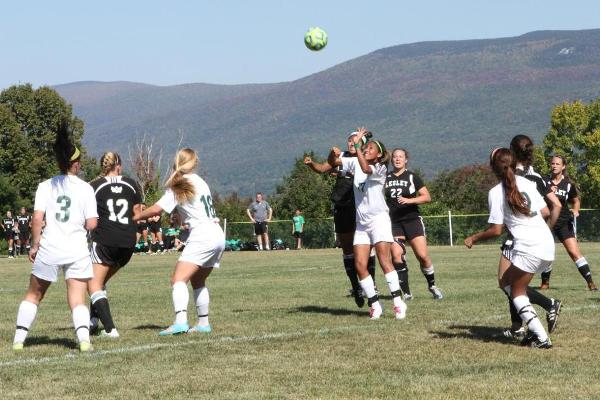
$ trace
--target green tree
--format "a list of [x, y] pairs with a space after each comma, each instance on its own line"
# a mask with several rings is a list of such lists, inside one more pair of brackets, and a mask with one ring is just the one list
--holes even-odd
[[550, 157], [555, 154], [562, 155], [567, 160], [569, 175], [575, 179], [582, 194], [582, 206], [596, 208], [600, 206], [600, 98], [588, 104], [578, 101], [570, 103], [566, 102], [554, 108], [551, 115], [551, 127], [544, 139], [543, 144], [544, 156], [543, 161], [546, 166], [538, 165], [541, 171], [547, 171], [547, 164]]
[[222, 219], [226, 219], [230, 222], [243, 222], [248, 221], [246, 210], [252, 199], [249, 197], [240, 197], [237, 192], [233, 192], [228, 196], [223, 198], [216, 193], [213, 196], [213, 204], [219, 218]]

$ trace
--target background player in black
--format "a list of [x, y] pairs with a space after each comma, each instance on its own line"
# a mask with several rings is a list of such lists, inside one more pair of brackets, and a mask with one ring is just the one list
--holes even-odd
[[97, 227], [92, 233], [92, 249], [91, 256], [93, 264], [94, 276], [88, 285], [91, 301], [91, 308], [90, 330], [95, 331], [98, 327], [98, 318], [102, 323], [105, 329], [100, 334], [111, 337], [119, 337], [112, 318], [105, 288], [107, 282], [119, 269], [127, 264], [133, 253], [136, 241], [136, 225], [133, 221], [133, 216], [141, 211], [141, 194], [138, 184], [130, 178], [121, 176], [121, 159], [117, 153], [107, 152], [100, 159], [102, 172], [100, 177], [90, 182], [94, 190], [96, 199], [99, 218]]
[[420, 265], [421, 270], [427, 281], [429, 290], [435, 299], [443, 299], [443, 294], [435, 284], [434, 267], [429, 256], [428, 251], [424, 225], [417, 205], [431, 202], [430, 194], [420, 178], [412, 172], [406, 169], [409, 157], [407, 151], [402, 148], [395, 148], [392, 153], [392, 159], [393, 171], [387, 174], [385, 186], [385, 197], [389, 210], [392, 227], [392, 231], [395, 241], [392, 245], [392, 258], [394, 266], [399, 276], [402, 291], [406, 300], [411, 300], [412, 296], [408, 282], [408, 270], [406, 260], [405, 240], [409, 243]]
[[17, 242], [17, 252], [22, 255], [26, 249], [27, 254], [29, 253], [30, 245], [30, 241], [31, 215], [28, 214], [25, 207], [21, 207], [19, 215], [17, 217], [18, 228], [19, 234]]
[[[146, 253], [149, 251], [148, 240], [148, 222], [145, 220], [141, 220], [136, 222], [136, 251], [142, 253]], [[141, 211], [145, 210], [146, 206], [145, 204], [141, 204]]]
[[[592, 275], [587, 261], [580, 251], [578, 242], [575, 236], [574, 218], [579, 216], [580, 201], [575, 183], [568, 176], [566, 170], [566, 160], [561, 156], [553, 156], [550, 165], [552, 176], [547, 180], [547, 184], [560, 201], [562, 206], [558, 221], [554, 227], [553, 232], [556, 237], [562, 243], [570, 257], [575, 263], [580, 273], [586, 281], [588, 286], [589, 290], [596, 291], [598, 289], [592, 279]], [[542, 273], [542, 282], [539, 289], [548, 289], [552, 267]], [[569, 210], [569, 204], [573, 206]]]
[[15, 258], [14, 247], [14, 240], [16, 233], [15, 231], [16, 227], [16, 221], [13, 216], [10, 210], [6, 212], [6, 214], [2, 221], [2, 226], [5, 234], [5, 238], [7, 242], [8, 250], [8, 258]]
[[[516, 135], [511, 141], [510, 146], [515, 164], [515, 174], [522, 176], [535, 183], [538, 191], [546, 201], [550, 209], [561, 208], [560, 202], [556, 196], [547, 186], [543, 178], [532, 168], [534, 149], [534, 145], [531, 139], [525, 135]], [[531, 303], [541, 306], [547, 313], [546, 319], [548, 324], [548, 333], [553, 332], [556, 327], [562, 304], [560, 300], [546, 297], [531, 287], [528, 287], [527, 294]], [[508, 298], [512, 324], [511, 328], [504, 331], [505, 336], [519, 339], [525, 336], [525, 332], [522, 326], [522, 322], [517, 310], [516, 310], [509, 294], [505, 292]], [[498, 275], [499, 286], [504, 292], [503, 286], [501, 282], [504, 274], [511, 264], [510, 259], [512, 241], [510, 236], [502, 247], [502, 253], [499, 264]]]
[[[314, 171], [318, 173], [336, 173], [336, 181], [331, 194], [331, 199], [333, 206], [334, 223], [336, 236], [342, 249], [344, 267], [352, 288], [351, 293], [358, 307], [363, 307], [365, 302], [355, 266], [353, 244], [354, 234], [356, 227], [356, 208], [354, 199], [353, 184], [353, 175], [333, 167], [328, 163], [316, 163], [308, 156], [304, 158], [304, 163]], [[351, 134], [348, 138], [347, 143], [347, 151], [342, 154], [343, 157], [356, 157], [356, 150], [354, 147], [352, 138], [355, 134]], [[369, 259], [368, 269], [375, 282], [375, 256], [371, 255]]]
[[161, 215], [155, 216], [147, 219], [148, 229], [148, 233], [150, 233], [151, 239], [151, 247], [147, 254], [158, 254], [159, 252], [163, 252], [165, 248], [163, 240], [162, 230], [161, 223]]

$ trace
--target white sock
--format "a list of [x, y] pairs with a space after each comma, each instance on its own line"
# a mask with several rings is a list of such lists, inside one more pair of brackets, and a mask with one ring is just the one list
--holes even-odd
[[421, 267], [421, 272], [422, 270], [423, 275], [430, 275], [434, 273], [434, 267], [433, 265], [429, 265], [431, 266], [425, 268]]
[[89, 329], [90, 320], [90, 316], [88, 308], [84, 305], [78, 305], [72, 309], [72, 317], [77, 337], [80, 343], [83, 342], [90, 342]]
[[[388, 285], [391, 294], [392, 293], [397, 292], [401, 293], [400, 290], [400, 286], [399, 279], [397, 271], [394, 270], [384, 275], [386, 281]], [[399, 294], [398, 296], [393, 297], [394, 307], [400, 307], [404, 302]]]
[[527, 324], [529, 330], [535, 333], [540, 341], [544, 341], [549, 337], [545, 330], [527, 296], [525, 295], [514, 297], [513, 302], [523, 322]]
[[[375, 296], [376, 296], [376, 294], [374, 282], [371, 275], [368, 275], [365, 279], [361, 280], [360, 283], [362, 289], [365, 294], [369, 299]], [[380, 308], [381, 306], [378, 300], [372, 303], [371, 302], [371, 307]]]
[[586, 261], [585, 257], [582, 257], [575, 261], [576, 266], [579, 268], [583, 266], [588, 264], [587, 259]]
[[180, 281], [173, 284], [172, 289], [172, 296], [174, 308], [176, 314], [175, 321], [176, 324], [183, 324], [187, 323], [187, 310], [189, 299], [189, 294], [188, 289], [186, 283]]
[[35, 319], [38, 307], [36, 304], [23, 300], [20, 305], [17, 316], [17, 320], [16, 322], [17, 328], [15, 332], [14, 343], [23, 343]]
[[203, 326], [209, 326], [208, 313], [209, 315], [209, 303], [210, 301], [208, 288], [204, 287], [200, 288], [194, 289], [193, 293], [197, 311], [198, 319], [198, 325]]

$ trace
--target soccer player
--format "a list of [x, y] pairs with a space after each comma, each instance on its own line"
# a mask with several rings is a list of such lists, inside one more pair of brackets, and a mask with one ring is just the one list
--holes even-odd
[[22, 255], [26, 249], [27, 254], [29, 253], [30, 245], [31, 218], [25, 207], [21, 207], [20, 212], [17, 217], [18, 228], [19, 234], [19, 238], [17, 241], [17, 253]]
[[157, 254], [164, 251], [165, 247], [164, 245], [161, 224], [161, 216], [157, 215], [148, 219], [148, 231], [151, 237], [151, 246], [148, 252], [150, 254]]
[[385, 195], [390, 214], [394, 239], [392, 246], [392, 256], [394, 267], [398, 273], [405, 301], [412, 299], [408, 281], [408, 270], [406, 260], [406, 250], [405, 243], [407, 240], [420, 264], [421, 271], [426, 279], [428, 288], [434, 299], [442, 299], [443, 295], [440, 289], [435, 285], [434, 267], [428, 252], [425, 229], [418, 205], [427, 203], [431, 201], [430, 194], [420, 178], [407, 168], [409, 156], [407, 150], [400, 148], [395, 148], [392, 153], [392, 161], [393, 171], [387, 174], [385, 186]]
[[490, 214], [488, 221], [490, 225], [487, 230], [475, 234], [465, 239], [465, 245], [469, 248], [478, 241], [501, 235], [504, 225], [512, 235], [513, 244], [510, 250], [510, 265], [502, 275], [501, 284], [505, 291], [511, 298], [520, 318], [528, 326], [529, 332], [521, 344], [533, 347], [547, 349], [552, 347], [551, 341], [528, 298], [528, 285], [534, 274], [542, 271], [552, 263], [555, 254], [552, 234], [543, 217], [549, 216], [549, 225], [554, 227], [561, 208], [549, 209], [533, 182], [514, 173], [511, 149], [496, 149], [491, 153], [490, 162], [493, 172], [501, 182], [489, 191], [488, 199]]
[[[85, 304], [87, 284], [93, 273], [87, 241], [87, 231], [95, 229], [97, 221], [96, 201], [92, 187], [77, 176], [81, 168], [80, 151], [70, 142], [67, 122], [63, 122], [58, 129], [54, 149], [61, 174], [53, 177], [39, 184], [36, 192], [34, 210], [32, 221], [32, 243], [29, 258], [33, 265], [28, 291], [19, 307], [13, 346], [13, 350], [23, 350], [23, 344], [36, 316], [38, 307], [51, 283], [57, 281], [59, 269], [64, 272], [67, 289], [67, 300], [72, 312], [72, 317], [81, 352], [91, 351], [89, 328], [89, 312]], [[46, 219], [46, 224], [42, 235], [41, 230], [44, 215]]]
[[356, 229], [353, 242], [356, 269], [360, 280], [360, 284], [367, 297], [370, 308], [370, 318], [374, 320], [380, 318], [383, 312], [375, 286], [367, 267], [372, 245], [374, 246], [378, 259], [393, 299], [395, 319], [405, 319], [407, 307], [403, 300], [398, 276], [391, 259], [391, 245], [394, 241], [392, 234], [390, 218], [383, 191], [389, 158], [389, 154], [382, 143], [376, 140], [370, 140], [362, 151], [362, 138], [367, 132], [364, 128], [360, 128], [352, 138], [357, 154], [356, 158], [340, 157], [341, 153], [339, 149], [333, 148], [328, 159], [329, 165], [340, 166], [354, 175], [353, 188], [356, 207]]
[[248, 216], [254, 225], [254, 231], [258, 245], [260, 251], [264, 249], [270, 250], [270, 245], [268, 231], [268, 222], [270, 222], [272, 217], [272, 209], [269, 204], [264, 198], [263, 193], [256, 193], [255, 201], [251, 203], [246, 211]]
[[119, 334], [115, 326], [111, 313], [106, 290], [106, 284], [118, 271], [128, 263], [134, 251], [136, 236], [136, 225], [133, 221], [133, 215], [141, 212], [142, 197], [139, 185], [130, 178], [121, 176], [122, 170], [122, 163], [121, 158], [116, 152], [105, 152], [100, 159], [101, 169], [101, 176], [95, 179], [90, 183], [94, 190], [99, 218], [97, 227], [92, 233], [92, 246], [91, 257], [93, 264], [94, 277], [88, 282], [88, 290], [91, 302], [90, 323], [90, 332], [95, 333], [98, 329], [98, 321], [102, 322], [104, 329], [100, 331], [100, 335], [118, 339]]
[[6, 215], [2, 221], [2, 227], [4, 231], [6, 240], [8, 248], [8, 258], [14, 258], [16, 255], [14, 249], [14, 241], [16, 233], [15, 232], [16, 222], [13, 216], [11, 210], [6, 211]]
[[[562, 208], [557, 223], [554, 227], [553, 232], [556, 237], [560, 241], [575, 264], [579, 272], [586, 281], [589, 290], [594, 291], [599, 290], [593, 281], [591, 272], [587, 261], [580, 251], [578, 242], [575, 236], [574, 222], [574, 218], [579, 216], [580, 201], [577, 188], [566, 172], [566, 161], [563, 156], [556, 155], [551, 158], [551, 176], [547, 181], [548, 185], [561, 202]], [[550, 265], [548, 269], [541, 274], [542, 282], [539, 289], [548, 289], [552, 269]], [[568, 208], [571, 203], [572, 209]]]
[[[195, 173], [198, 163], [198, 158], [194, 150], [186, 148], [177, 152], [173, 168], [173, 172], [166, 183], [167, 190], [159, 201], [141, 213], [136, 219], [145, 219], [163, 212], [171, 213], [175, 208], [184, 221], [191, 229], [186, 245], [176, 265], [171, 279], [172, 287], [172, 296], [175, 314], [175, 322], [166, 329], [160, 332], [161, 336], [191, 332], [211, 332], [211, 326], [208, 318], [209, 310], [209, 292], [206, 286], [206, 280], [214, 268], [219, 268], [221, 259], [225, 246], [225, 237], [214, 209], [210, 189], [203, 179]], [[187, 282], [191, 282], [198, 316], [198, 324], [190, 328], [188, 323], [187, 312], [189, 297]]]
[[301, 251], [302, 247], [302, 240], [303, 230], [305, 222], [304, 218], [300, 209], [296, 209], [295, 214], [292, 219], [292, 234], [296, 239], [296, 249]]
[[[343, 263], [346, 274], [351, 284], [351, 295], [354, 299], [358, 307], [364, 307], [364, 294], [360, 285], [358, 275], [355, 267], [355, 263], [353, 247], [353, 240], [356, 227], [356, 206], [354, 198], [353, 183], [354, 176], [351, 171], [344, 170], [339, 167], [332, 166], [328, 162], [320, 163], [313, 161], [311, 157], [305, 155], [304, 162], [312, 171], [319, 173], [335, 173], [336, 179], [330, 198], [333, 205], [334, 228], [336, 236], [342, 250]], [[354, 143], [353, 137], [357, 134], [354, 132], [347, 137], [347, 150], [341, 153], [341, 157], [346, 157], [355, 158], [357, 153]], [[375, 256], [371, 255], [369, 259], [368, 270], [375, 282]], [[364, 135], [361, 140], [363, 145], [368, 141], [368, 137], [372, 135]]]
[[[136, 223], [136, 240], [135, 251], [139, 253], [146, 253], [149, 251], [148, 240], [148, 222], [145, 220], [138, 220]], [[141, 204], [141, 211], [145, 210], [146, 206], [145, 204]]]

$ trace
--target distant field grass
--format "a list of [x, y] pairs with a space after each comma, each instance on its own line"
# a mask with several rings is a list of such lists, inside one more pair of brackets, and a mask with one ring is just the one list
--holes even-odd
[[[0, 399], [19, 398], [165, 398], [258, 399], [282, 398], [505, 399], [600, 399], [600, 349], [599, 324], [600, 295], [590, 292], [561, 247], [549, 294], [565, 301], [557, 331], [552, 336], [555, 348], [548, 351], [522, 348], [501, 337], [501, 329], [509, 324], [505, 297], [496, 287], [495, 275], [499, 252], [497, 244], [467, 250], [462, 247], [432, 247], [438, 285], [447, 297], [441, 301], [432, 300], [414, 258], [410, 258], [411, 284], [416, 299], [410, 302], [406, 321], [394, 321], [384, 277], [378, 270], [377, 283], [384, 296], [384, 317], [378, 321], [368, 320], [368, 308], [358, 309], [347, 295], [348, 284], [341, 263], [340, 250], [321, 250], [226, 253], [220, 270], [210, 276], [212, 334], [158, 337], [158, 331], [173, 322], [169, 277], [177, 256], [171, 255], [151, 257], [137, 255], [109, 286], [109, 297], [121, 338], [117, 340], [94, 338], [94, 354], [78, 354], [62, 281], [54, 285], [43, 302], [23, 352], [15, 354], [11, 349], [17, 309], [27, 284], [31, 265], [24, 260], [0, 259]], [[583, 251], [600, 281], [600, 244], [583, 244]], [[190, 306], [190, 315], [195, 322], [195, 310]]]

